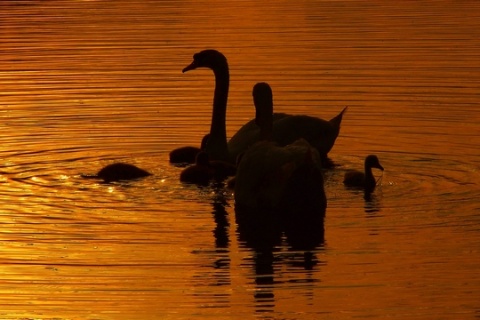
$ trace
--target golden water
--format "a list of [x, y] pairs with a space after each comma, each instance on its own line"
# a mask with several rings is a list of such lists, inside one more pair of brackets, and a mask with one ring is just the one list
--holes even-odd
[[[438, 2], [434, 1], [294, 1], [268, 2], [248, 1], [5, 1], [0, 3], [0, 319], [354, 319], [471, 319], [480, 317], [480, 171], [480, 4], [475, 1]], [[340, 136], [330, 156], [340, 167], [326, 173], [327, 210], [324, 241], [309, 255], [290, 249], [286, 238], [271, 252], [257, 252], [237, 231], [232, 195], [227, 191], [181, 185], [178, 179], [180, 169], [168, 164], [168, 151], [180, 146], [197, 144], [209, 128], [214, 75], [206, 69], [181, 74], [194, 53], [206, 48], [217, 48], [229, 58], [231, 79], [227, 127], [229, 137], [253, 114], [251, 89], [256, 81], [268, 81], [274, 90], [275, 108], [279, 112], [303, 113], [329, 119], [348, 105]], [[372, 199], [366, 202], [361, 194], [346, 190], [341, 182], [345, 169], [361, 168], [365, 155], [376, 153], [386, 170]], [[135, 182], [107, 185], [79, 177], [116, 161], [126, 161], [153, 172], [154, 176]]]

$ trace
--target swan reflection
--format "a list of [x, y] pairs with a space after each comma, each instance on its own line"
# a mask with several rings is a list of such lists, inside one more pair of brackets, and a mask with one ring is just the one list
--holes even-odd
[[236, 207], [235, 212], [238, 238], [241, 243], [253, 251], [254, 284], [255, 282], [254, 298], [256, 303], [257, 313], [272, 312], [275, 306], [275, 284], [279, 282], [275, 277], [275, 273], [279, 271], [278, 265], [283, 262], [290, 266], [306, 270], [305, 275], [307, 283], [313, 281], [311, 272], [319, 263], [315, 253], [324, 246], [324, 211], [320, 211], [316, 208], [301, 207], [294, 210], [289, 209], [283, 210], [265, 210]]

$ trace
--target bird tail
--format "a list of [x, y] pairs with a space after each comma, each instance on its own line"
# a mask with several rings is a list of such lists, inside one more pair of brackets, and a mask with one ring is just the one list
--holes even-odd
[[346, 111], [348, 107], [347, 105], [339, 114], [330, 120], [329, 121], [333, 126], [339, 128], [344, 114]]

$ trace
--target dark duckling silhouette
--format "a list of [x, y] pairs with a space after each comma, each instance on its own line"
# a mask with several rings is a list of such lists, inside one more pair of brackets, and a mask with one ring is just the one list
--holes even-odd
[[345, 174], [343, 182], [345, 186], [353, 188], [364, 189], [365, 193], [369, 193], [373, 192], [376, 186], [376, 181], [374, 175], [373, 177], [372, 168], [376, 168], [383, 171], [384, 169], [376, 155], [368, 155], [365, 160], [364, 166], [365, 168], [363, 172], [356, 170], [348, 170]]
[[103, 168], [95, 175], [82, 175], [82, 177], [87, 178], [93, 178], [102, 179], [106, 183], [125, 180], [130, 180], [137, 179], [145, 177], [152, 175], [152, 174], [142, 169], [130, 164], [124, 163], [115, 163], [107, 165]]
[[197, 154], [201, 151], [205, 150], [206, 145], [208, 141], [210, 134], [206, 134], [202, 139], [201, 143], [200, 148], [192, 146], [188, 146], [182, 147], [175, 149], [170, 152], [169, 157], [170, 163], [175, 164], [182, 165], [191, 164], [195, 163]]
[[210, 160], [207, 152], [202, 151], [197, 154], [195, 164], [188, 167], [183, 170], [180, 175], [180, 181], [185, 183], [189, 183], [201, 185], [208, 185], [211, 180], [221, 181], [225, 180], [228, 176], [234, 176], [236, 172], [236, 167], [228, 162], [216, 160]]

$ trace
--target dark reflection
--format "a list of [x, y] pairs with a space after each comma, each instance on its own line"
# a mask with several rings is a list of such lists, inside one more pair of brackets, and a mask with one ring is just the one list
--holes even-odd
[[213, 183], [212, 187], [214, 191], [212, 201], [212, 212], [215, 225], [213, 232], [215, 240], [215, 249], [218, 257], [215, 262], [214, 268], [222, 271], [215, 273], [216, 283], [220, 285], [231, 285], [230, 272], [231, 260], [229, 254], [229, 247], [230, 243], [229, 236], [229, 228], [230, 224], [228, 218], [228, 214], [226, 210], [228, 203], [225, 193], [225, 187], [223, 182]]
[[257, 312], [267, 312], [271, 311], [274, 306], [274, 266], [273, 268], [274, 257], [273, 252], [267, 250], [265, 251], [255, 252], [254, 262], [255, 270], [255, 282], [256, 288], [254, 293], [254, 297], [256, 302]]
[[316, 206], [285, 206], [278, 210], [254, 210], [235, 207], [239, 241], [254, 252], [253, 262], [255, 274], [255, 284], [256, 288], [254, 296], [256, 302], [257, 312], [272, 312], [275, 305], [275, 264], [282, 261], [281, 254], [282, 248], [286, 247], [293, 252], [293, 259], [302, 256], [301, 263], [297, 260], [291, 265], [311, 271], [318, 263], [313, 251], [324, 245], [324, 216], [325, 210]]
[[255, 288], [254, 297], [258, 313], [267, 312], [272, 312], [274, 305], [274, 252], [279, 251], [282, 241], [282, 224], [281, 219], [277, 219], [274, 211], [266, 211], [240, 210], [236, 207], [236, 218], [239, 241], [245, 244], [245, 246], [251, 248], [254, 254], [253, 258]]
[[[253, 280], [255, 288], [253, 294], [256, 312], [265, 315], [274, 311], [275, 307], [275, 287], [281, 282], [274, 277], [279, 271], [279, 265], [283, 264], [292, 272], [304, 271], [304, 279], [287, 280], [295, 284], [300, 283], [305, 284], [305, 296], [311, 295], [311, 290], [318, 280], [314, 278], [313, 270], [319, 265], [316, 255], [317, 250], [323, 246], [324, 240], [324, 223], [325, 207], [319, 204], [318, 199], [311, 199], [301, 191], [302, 198], [291, 189], [291, 196], [282, 203], [282, 210], [248, 210], [235, 208], [235, 219], [237, 226], [237, 233], [239, 242], [253, 251], [252, 260], [247, 264], [253, 268], [254, 276]], [[211, 199], [212, 209], [212, 215], [215, 225], [212, 231], [215, 242], [213, 269], [208, 272], [208, 281], [215, 286], [231, 285], [230, 234], [229, 236], [230, 224], [227, 209], [229, 205], [227, 193], [223, 182], [211, 184], [208, 188], [212, 193]], [[304, 185], [300, 189], [313, 187], [303, 180]], [[203, 286], [206, 278], [202, 276]]]
[[[211, 200], [212, 208], [212, 215], [215, 225], [212, 231], [214, 238], [214, 250], [207, 250], [208, 259], [212, 261], [208, 268], [200, 271], [198, 276], [195, 279], [199, 281], [200, 286], [231, 286], [231, 274], [230, 270], [231, 264], [230, 252], [229, 247], [230, 243], [229, 236], [229, 224], [228, 214], [226, 210], [228, 206], [228, 200], [225, 193], [224, 183], [213, 183], [207, 187], [199, 186], [199, 189], [208, 193]], [[214, 294], [215, 301], [223, 301], [228, 304], [229, 298], [229, 293]]]
[[365, 213], [370, 214], [374, 214], [381, 211], [380, 201], [377, 196], [377, 195], [370, 193], [366, 193], [364, 194], [365, 206], [364, 204]]
[[279, 219], [277, 212], [270, 210], [243, 210], [238, 207], [235, 208], [236, 213], [236, 217], [239, 239], [242, 242], [248, 247], [252, 249], [256, 252], [273, 251], [274, 247], [281, 245], [282, 229], [282, 219]]
[[228, 231], [229, 227], [228, 214], [226, 210], [226, 206], [228, 205], [224, 192], [223, 183], [214, 187], [215, 192], [212, 203], [213, 209], [213, 216], [215, 223], [215, 227], [213, 232], [215, 239], [215, 246], [217, 250], [222, 249], [228, 250], [229, 244], [229, 236]]

